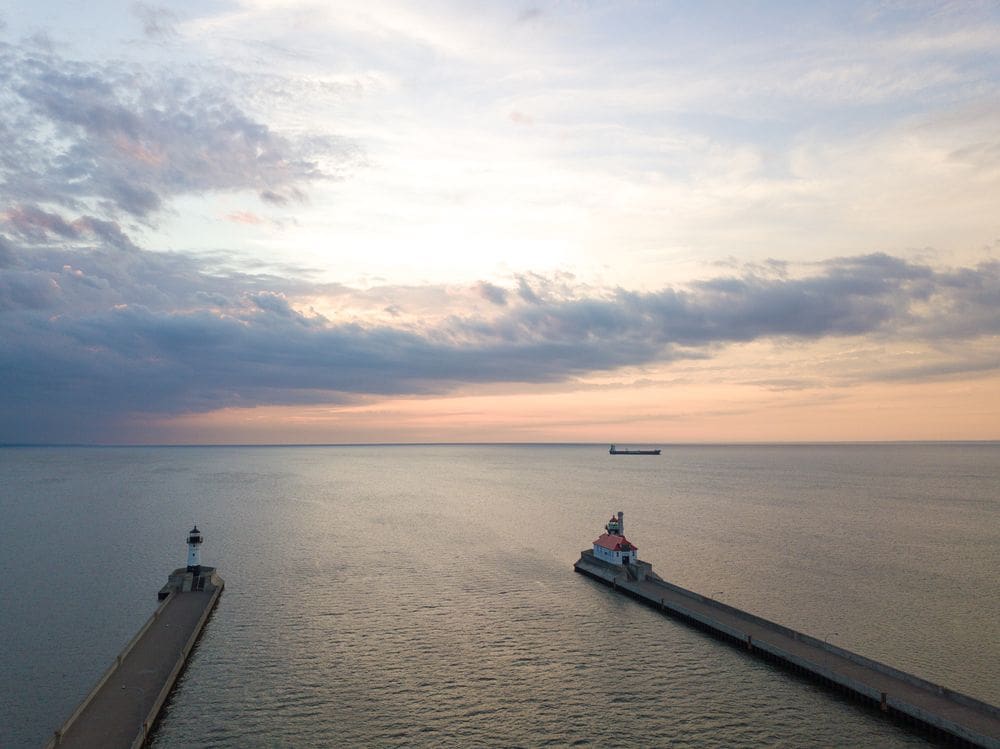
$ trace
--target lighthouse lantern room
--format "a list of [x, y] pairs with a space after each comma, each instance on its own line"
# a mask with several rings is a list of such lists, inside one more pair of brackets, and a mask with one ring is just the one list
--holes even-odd
[[188, 552], [187, 571], [194, 573], [195, 575], [199, 575], [201, 571], [200, 558], [200, 547], [203, 541], [203, 537], [201, 533], [195, 525], [188, 535]]
[[593, 542], [593, 553], [597, 559], [620, 566], [628, 566], [638, 561], [637, 548], [626, 539], [623, 532], [623, 513], [619, 511], [617, 517], [613, 516], [605, 526], [606, 532]]

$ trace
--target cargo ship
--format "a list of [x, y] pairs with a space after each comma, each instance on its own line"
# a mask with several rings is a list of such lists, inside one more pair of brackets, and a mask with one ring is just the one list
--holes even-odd
[[616, 445], [612, 444], [609, 450], [609, 454], [614, 455], [660, 455], [661, 451], [660, 449], [619, 449]]

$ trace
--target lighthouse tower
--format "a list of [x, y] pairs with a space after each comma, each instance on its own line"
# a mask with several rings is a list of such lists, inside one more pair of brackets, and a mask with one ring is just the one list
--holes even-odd
[[623, 512], [619, 511], [616, 518], [613, 515], [605, 527], [608, 534], [620, 536], [624, 537]]
[[188, 535], [187, 541], [188, 545], [187, 571], [193, 573], [197, 576], [201, 573], [200, 556], [200, 547], [203, 541], [203, 537], [201, 533], [195, 525]]

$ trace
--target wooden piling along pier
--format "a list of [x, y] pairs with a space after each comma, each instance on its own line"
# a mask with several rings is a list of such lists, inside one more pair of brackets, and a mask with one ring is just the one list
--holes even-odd
[[144, 745], [224, 588], [224, 582], [211, 567], [200, 567], [193, 573], [183, 568], [176, 570], [160, 593], [161, 602], [150, 618], [117, 657], [96, 685], [48, 742], [45, 749], [138, 749]]
[[960, 745], [1000, 749], [1000, 709], [994, 706], [735, 608], [664, 581], [653, 573], [649, 563], [636, 561], [628, 565], [616, 565], [597, 558], [591, 550], [584, 550], [574, 566], [575, 571], [608, 585], [666, 614], [684, 621], [761, 657], [816, 680], [877, 708], [897, 721], [917, 727], [948, 742]]

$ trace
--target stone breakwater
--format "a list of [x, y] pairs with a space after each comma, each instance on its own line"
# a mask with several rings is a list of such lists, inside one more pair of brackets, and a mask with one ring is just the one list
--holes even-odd
[[161, 602], [150, 618], [124, 648], [91, 691], [48, 742], [45, 749], [80, 749], [98, 747], [109, 749], [136, 749], [143, 746], [222, 593], [225, 584], [212, 567], [202, 567], [197, 575], [182, 569], [176, 570], [160, 594]]
[[997, 707], [933, 683], [667, 582], [654, 573], [648, 563], [642, 562], [625, 566], [611, 564], [596, 558], [591, 550], [585, 550], [573, 567], [576, 571], [626, 594], [660, 611], [741, 647], [750, 653], [823, 683], [862, 702], [876, 707], [894, 719], [959, 745], [1000, 749], [1000, 711]]

